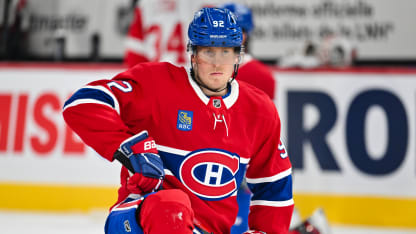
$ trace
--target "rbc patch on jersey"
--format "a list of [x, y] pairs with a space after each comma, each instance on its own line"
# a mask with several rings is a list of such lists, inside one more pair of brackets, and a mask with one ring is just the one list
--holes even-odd
[[178, 110], [177, 125], [177, 129], [184, 131], [188, 131], [192, 130], [193, 116], [193, 112], [191, 111]]

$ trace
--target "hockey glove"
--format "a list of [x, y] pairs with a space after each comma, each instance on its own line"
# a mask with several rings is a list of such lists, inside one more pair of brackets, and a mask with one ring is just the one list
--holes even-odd
[[148, 135], [147, 131], [143, 131], [138, 134], [133, 136], [122, 142], [118, 151], [114, 154], [114, 158], [121, 162], [129, 171], [131, 176], [128, 180], [127, 187], [130, 192], [142, 194], [154, 191], [159, 188], [164, 177], [163, 163], [158, 153], [154, 140], [150, 137]]

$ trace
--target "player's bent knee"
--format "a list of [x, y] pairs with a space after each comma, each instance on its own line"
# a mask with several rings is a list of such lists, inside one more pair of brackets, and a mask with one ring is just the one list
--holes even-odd
[[145, 233], [192, 233], [194, 215], [189, 197], [183, 191], [176, 189], [170, 190], [163, 190], [149, 196], [143, 201], [139, 215], [140, 223]]

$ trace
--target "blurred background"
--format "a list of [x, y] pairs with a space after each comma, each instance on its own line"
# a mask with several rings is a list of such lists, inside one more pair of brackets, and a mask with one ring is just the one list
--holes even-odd
[[[251, 55], [267, 65], [276, 81], [273, 96], [282, 121], [283, 134], [294, 169], [294, 197], [296, 205], [295, 226], [319, 211], [324, 218], [325, 227], [319, 230], [321, 234], [368, 233], [416, 233], [416, 45], [416, 14], [416, 0], [241, 0], [236, 2], [248, 6], [252, 12], [254, 26], [247, 46]], [[187, 28], [194, 12], [204, 6], [216, 6], [230, 1], [169, 0], [0, 0], [0, 133], [0, 233], [103, 233], [108, 208], [116, 201], [120, 166], [106, 161], [82, 143], [78, 137], [65, 125], [61, 115], [62, 104], [75, 90], [93, 80], [112, 77], [138, 62], [153, 61], [167, 61], [186, 66], [189, 60], [186, 50]]]

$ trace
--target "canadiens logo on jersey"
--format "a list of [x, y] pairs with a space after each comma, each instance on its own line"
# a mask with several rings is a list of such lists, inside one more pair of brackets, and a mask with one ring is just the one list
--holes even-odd
[[191, 111], [178, 110], [177, 125], [177, 129], [184, 131], [188, 131], [192, 130], [193, 116], [193, 112]]
[[239, 157], [228, 152], [222, 151], [215, 149], [205, 149], [190, 153], [182, 163], [179, 169], [179, 177], [183, 184], [191, 191], [198, 196], [204, 199], [211, 200], [223, 199], [233, 194], [237, 189], [237, 181], [236, 176], [240, 166]]

